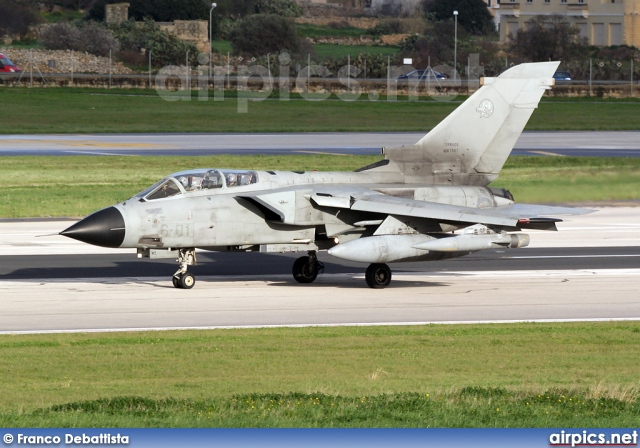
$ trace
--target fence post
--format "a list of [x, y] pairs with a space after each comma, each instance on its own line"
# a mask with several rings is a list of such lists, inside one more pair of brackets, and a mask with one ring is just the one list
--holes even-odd
[[111, 82], [112, 72], [112, 50], [110, 50], [109, 53], [109, 89], [111, 89], [111, 85], [112, 81]]
[[185, 89], [187, 90], [188, 94], [188, 96], [190, 96], [190, 92], [189, 75], [189, 64], [188, 60], [189, 50], [187, 50], [186, 55], [186, 63], [185, 67], [186, 77], [186, 82]]
[[348, 54], [348, 87], [349, 92], [350, 90], [350, 67], [351, 69], [350, 60], [350, 54]]
[[593, 92], [591, 90], [591, 79], [593, 75], [593, 59], [589, 58], [589, 96], [593, 96]]

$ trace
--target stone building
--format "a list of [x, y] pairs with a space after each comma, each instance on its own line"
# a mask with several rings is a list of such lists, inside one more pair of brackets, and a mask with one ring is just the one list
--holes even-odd
[[105, 7], [105, 21], [110, 24], [116, 24], [126, 22], [128, 19], [128, 11], [130, 4], [128, 3], [117, 3], [115, 4], [107, 4]]
[[204, 20], [177, 20], [173, 22], [162, 22], [157, 24], [161, 27], [160, 28], [178, 37], [180, 39], [195, 44], [199, 51], [208, 51], [209, 36], [208, 35], [208, 21]]
[[526, 23], [538, 15], [550, 15], [557, 14], [566, 16], [571, 24], [578, 27], [582, 36], [588, 38], [589, 44], [598, 46], [625, 45], [640, 47], [640, 0], [501, 0], [499, 4], [500, 38], [502, 42], [506, 41], [520, 29], [526, 28]]

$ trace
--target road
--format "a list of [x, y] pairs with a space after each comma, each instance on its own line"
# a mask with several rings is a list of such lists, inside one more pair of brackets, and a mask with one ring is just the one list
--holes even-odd
[[170, 277], [177, 267], [172, 262], [137, 260], [132, 252], [96, 248], [56, 236], [36, 236], [56, 233], [68, 226], [69, 221], [0, 221], [0, 299], [3, 311], [0, 315], [0, 333], [12, 333], [240, 327], [267, 326], [406, 324], [426, 323], [640, 319], [640, 303], [637, 280], [640, 273], [640, 207], [601, 208], [594, 214], [574, 217], [559, 225], [560, 232], [531, 232], [532, 247], [520, 250], [486, 251], [452, 261], [393, 265], [394, 277], [390, 288], [375, 291], [364, 286], [364, 265], [344, 263], [321, 253], [321, 260], [326, 262], [325, 272], [313, 285], [299, 285], [290, 276], [293, 255], [200, 253], [200, 264], [193, 269], [198, 279], [193, 290], [178, 290], [172, 287]]
[[[0, 156], [37, 155], [178, 155], [186, 156], [226, 154], [246, 155], [261, 154], [296, 154], [319, 153], [346, 154], [379, 154], [382, 147], [410, 145], [416, 142], [423, 136], [424, 132], [408, 132], [404, 133], [299, 133], [255, 134], [148, 134], [70, 135], [0, 135]], [[534, 155], [640, 157], [640, 131], [622, 131], [618, 132], [523, 132], [512, 153], [516, 155]]]

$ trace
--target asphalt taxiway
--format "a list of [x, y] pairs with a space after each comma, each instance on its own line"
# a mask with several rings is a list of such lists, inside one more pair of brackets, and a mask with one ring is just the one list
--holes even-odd
[[[233, 134], [227, 133], [175, 134], [98, 134], [76, 135], [5, 135], [0, 138], [0, 156], [37, 155], [177, 155], [185, 156], [227, 154], [243, 155], [268, 154], [274, 155], [319, 153], [372, 155], [380, 153], [380, 148], [415, 144], [426, 132], [407, 132], [349, 133], [276, 133]], [[516, 155], [600, 156], [623, 157], [640, 157], [640, 131], [617, 131], [595, 132], [523, 132], [511, 154]]]
[[589, 215], [571, 217], [559, 224], [560, 232], [531, 232], [532, 246], [520, 250], [486, 251], [446, 262], [392, 264], [393, 280], [390, 288], [372, 291], [364, 282], [364, 265], [344, 263], [323, 254], [319, 257], [326, 263], [325, 272], [312, 285], [300, 285], [291, 278], [290, 270], [294, 255], [200, 253], [198, 266], [193, 268], [198, 283], [192, 290], [176, 290], [171, 284], [171, 276], [177, 267], [170, 261], [137, 260], [133, 251], [97, 248], [53, 235], [70, 225], [70, 221], [0, 221], [0, 303], [0, 332], [9, 333], [71, 331], [97, 331], [268, 326], [403, 324], [424, 323], [640, 319], [640, 207], [610, 207]]

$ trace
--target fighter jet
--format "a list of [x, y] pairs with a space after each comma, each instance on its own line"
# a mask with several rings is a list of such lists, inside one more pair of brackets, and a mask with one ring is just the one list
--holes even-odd
[[137, 249], [138, 258], [176, 258], [179, 268], [172, 278], [175, 288], [191, 289], [196, 279], [187, 267], [196, 264], [196, 248], [211, 251], [256, 251], [272, 253], [307, 252], [293, 263], [293, 278], [300, 283], [312, 283], [324, 268], [316, 253], [327, 250], [329, 255], [342, 259], [369, 264], [365, 275], [367, 286], [382, 289], [390, 284], [392, 274], [387, 262], [430, 261], [458, 257], [486, 249], [520, 248], [529, 245], [529, 235], [520, 232], [527, 229], [556, 230], [557, 215], [589, 213], [589, 210], [515, 203], [510, 191], [488, 186], [496, 178], [544, 92], [554, 85], [553, 75], [560, 62], [545, 62], [516, 65], [496, 77], [482, 79], [482, 87], [414, 145], [381, 149], [385, 159], [352, 172], [291, 172], [202, 168], [171, 174], [128, 200], [93, 213], [59, 234], [102, 247]]

